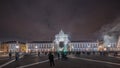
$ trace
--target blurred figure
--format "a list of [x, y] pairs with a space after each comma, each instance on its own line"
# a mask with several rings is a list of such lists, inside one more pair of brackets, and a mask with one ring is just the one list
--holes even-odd
[[17, 52], [16, 51], [15, 56], [16, 61], [19, 60], [19, 53]]
[[40, 51], [38, 51], [38, 57], [40, 57]]
[[48, 55], [48, 56], [50, 64], [50, 66], [55, 66], [54, 59], [54, 57], [52, 53], [50, 51]]
[[118, 52], [116, 52], [115, 51], [114, 56], [118, 56]]
[[60, 53], [57, 53], [58, 57], [58, 60], [60, 60]]
[[9, 59], [13, 58], [12, 57], [12, 52], [9, 52]]

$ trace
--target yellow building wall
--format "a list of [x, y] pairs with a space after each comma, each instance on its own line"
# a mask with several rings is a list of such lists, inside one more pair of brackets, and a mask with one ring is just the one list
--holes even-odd
[[26, 44], [20, 44], [20, 52], [26, 52], [27, 51], [27, 47]]
[[0, 49], [0, 51], [5, 52], [9, 52], [9, 48], [8, 44], [1, 44]]

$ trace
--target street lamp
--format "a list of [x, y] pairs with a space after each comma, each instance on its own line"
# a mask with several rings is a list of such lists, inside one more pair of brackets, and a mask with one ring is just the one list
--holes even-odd
[[108, 51], [110, 51], [110, 49], [111, 45], [106, 46], [108, 47]]
[[19, 46], [17, 44], [16, 48], [18, 52], [19, 50]]
[[108, 49], [104, 48], [104, 52], [105, 51]]
[[108, 54], [110, 54], [110, 49], [111, 45], [110, 44], [106, 47], [108, 47]]
[[74, 48], [72, 44], [71, 49], [71, 51], [74, 51]]
[[19, 47], [20, 46], [16, 46], [17, 50]]
[[36, 49], [39, 47], [35, 46]]
[[102, 46], [100, 46], [102, 45], [98, 46], [98, 50], [101, 51], [102, 51]]
[[111, 47], [111, 45], [108, 45], [108, 47]]
[[38, 46], [35, 46], [36, 51], [37, 53], [37, 50]]

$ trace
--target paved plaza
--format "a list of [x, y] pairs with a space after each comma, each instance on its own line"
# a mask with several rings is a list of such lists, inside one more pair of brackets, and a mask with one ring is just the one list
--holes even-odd
[[23, 57], [22, 57], [17, 61], [14, 60], [14, 57], [12, 57], [12, 59], [7, 58], [9, 57], [0, 57], [0, 68], [41, 68], [39, 67], [46, 68], [119, 68], [120, 66], [120, 58], [118, 57], [103, 56], [91, 55], [79, 55], [81, 56], [68, 55], [68, 59], [64, 60], [58, 60], [56, 56], [55, 59], [55, 65], [54, 67], [50, 67], [49, 64], [48, 57], [44, 55], [39, 57], [36, 55], [27, 55]]

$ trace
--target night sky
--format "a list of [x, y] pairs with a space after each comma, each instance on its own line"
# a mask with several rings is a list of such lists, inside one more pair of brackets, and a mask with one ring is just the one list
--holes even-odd
[[43, 41], [54, 40], [54, 36], [62, 29], [63, 31], [71, 36], [71, 40], [75, 40], [73, 41], [80, 40], [94, 40], [98, 38], [99, 34], [99, 32], [103, 26], [114, 23], [114, 21], [120, 17], [120, 0], [0, 0], [0, 40], [14, 40], [37, 41]]

